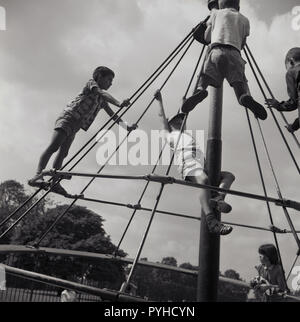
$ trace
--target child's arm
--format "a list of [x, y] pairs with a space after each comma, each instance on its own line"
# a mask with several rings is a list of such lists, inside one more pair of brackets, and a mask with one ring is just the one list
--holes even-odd
[[121, 108], [130, 105], [130, 103], [129, 99], [124, 100], [122, 103], [121, 103], [110, 94], [107, 92], [103, 90], [98, 87], [99, 88], [94, 87], [93, 90], [93, 91], [97, 91], [103, 97], [105, 101], [114, 105]]
[[162, 98], [161, 92], [158, 90], [157, 90], [154, 96], [157, 101], [158, 101], [159, 105], [159, 114], [160, 120], [164, 130], [170, 132], [170, 130], [167, 118], [166, 117], [164, 108]]
[[126, 130], [130, 132], [131, 131], [137, 128], [137, 126], [136, 125], [132, 125], [130, 126], [120, 118], [118, 117], [120, 116], [116, 115], [115, 114], [112, 109], [111, 109], [107, 103], [102, 105], [107, 114], [111, 117], [113, 117], [112, 119], [115, 121]]

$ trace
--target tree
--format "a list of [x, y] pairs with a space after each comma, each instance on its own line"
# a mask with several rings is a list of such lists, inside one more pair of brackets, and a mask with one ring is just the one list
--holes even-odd
[[[0, 184], [0, 222], [2, 223], [14, 211], [30, 197], [27, 195], [23, 185], [13, 180], [9, 180]], [[29, 202], [0, 228], [0, 231], [3, 232], [14, 223], [16, 219], [30, 207], [38, 199], [34, 198]], [[49, 201], [46, 199], [40, 202], [34, 209], [32, 209], [28, 215], [29, 216], [33, 214], [42, 214], [45, 210], [46, 205]], [[9, 244], [14, 233], [14, 230], [4, 236], [0, 241], [1, 244]], [[22, 224], [18, 224], [16, 230]]]
[[[70, 209], [45, 237], [40, 246], [53, 248], [93, 252], [104, 254], [111, 254], [116, 250], [116, 246], [112, 243], [109, 235], [107, 235], [103, 227], [103, 220], [101, 216], [84, 207], [79, 206], [75, 206]], [[68, 257], [69, 258], [63, 258], [55, 256], [40, 256], [38, 263], [39, 272], [78, 281], [84, 273], [87, 280], [98, 281], [102, 287], [118, 288], [124, 279], [124, 266], [121, 262], [106, 260], [91, 260]], [[44, 215], [37, 214], [26, 221], [23, 224], [15, 233], [12, 238], [11, 242], [15, 244], [29, 244], [37, 242], [41, 235], [68, 206], [62, 205], [48, 210]], [[31, 269], [36, 266], [37, 262], [32, 258], [26, 256], [18, 258], [18, 264], [24, 268]], [[127, 256], [122, 250], [118, 250], [117, 255], [122, 257]]]
[[[249, 290], [248, 288], [228, 283], [220, 282], [218, 295], [220, 301], [233, 301], [244, 302], [246, 301]], [[232, 279], [242, 281], [242, 280], [239, 273], [232, 269], [230, 269], [225, 271], [224, 276]]]
[[[112, 243], [109, 235], [107, 235], [103, 227], [103, 218], [99, 215], [84, 207], [73, 206], [46, 236], [40, 245], [47, 247], [100, 253], [105, 254], [111, 254], [116, 250], [116, 246]], [[101, 286], [109, 288], [119, 288], [124, 278], [124, 265], [120, 261], [100, 260], [90, 260], [71, 257], [51, 256], [41, 254], [27, 255], [18, 255], [14, 257], [12, 265], [17, 267], [72, 280], [78, 281], [84, 273], [86, 279], [92, 281], [99, 282]], [[26, 245], [33, 244], [38, 241], [42, 234], [68, 206], [66, 205], [53, 206], [51, 199], [43, 199], [39, 204], [32, 209], [23, 220], [14, 227], [14, 229], [1, 240], [1, 243]], [[31, 196], [25, 190], [23, 185], [13, 180], [9, 180], [0, 184], [0, 219], [1, 223], [5, 219], [26, 200]], [[3, 226], [1, 231], [5, 230], [38, 199], [33, 198]], [[123, 257], [127, 255], [120, 249], [116, 255]], [[4, 261], [6, 255], [0, 259]]]

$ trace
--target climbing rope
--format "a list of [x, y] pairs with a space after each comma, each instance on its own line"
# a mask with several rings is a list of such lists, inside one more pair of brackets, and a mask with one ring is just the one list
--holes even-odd
[[[131, 209], [133, 209], [136, 211], [144, 211], [148, 212], [152, 211], [152, 209], [144, 207], [141, 203], [134, 204], [122, 203], [111, 201], [92, 198], [83, 197], [79, 197], [78, 199], [84, 201], [92, 202], [109, 205], [114, 206], [123, 207]], [[221, 221], [225, 224], [229, 224], [234, 226], [258, 230], [270, 232], [276, 231], [276, 233], [281, 234], [290, 234], [294, 232], [285, 229], [281, 229], [277, 227], [273, 226], [270, 226], [270, 228], [261, 227], [257, 226], [242, 224], [237, 223], [225, 222]], [[160, 213], [160, 214], [189, 219], [197, 220], [197, 221], [201, 220], [201, 217], [192, 216], [190, 215], [186, 215], [181, 213], [169, 212], [171, 211], [156, 210], [156, 213]], [[300, 231], [296, 231], [296, 233], [300, 233]], [[149, 180], [148, 183], [149, 185]]]
[[[139, 88], [130, 98], [131, 101], [135, 95], [136, 96], [147, 84], [147, 87], [139, 95], [135, 100], [135, 101], [130, 104], [125, 111], [113, 124], [114, 125], [131, 107], [141, 96], [156, 79], [162, 72], [179, 53], [183, 49], [187, 43], [192, 37], [194, 29], [180, 42], [180, 43], [156, 70]], [[110, 122], [112, 120], [117, 116], [121, 109], [114, 113], [106, 123], [97, 131], [95, 135], [82, 146], [62, 167], [61, 170], [65, 169], [91, 142], [95, 139], [98, 135]], [[38, 195], [43, 189], [39, 189], [28, 198], [5, 219], [0, 223], [0, 228], [5, 225], [8, 221], [26, 205]], [[31, 207], [29, 211], [48, 195], [49, 191], [42, 196], [38, 201], [34, 203], [33, 207]]]
[[[160, 75], [187, 44], [192, 38], [191, 32], [172, 53], [168, 58], [165, 65], [159, 72], [151, 81], [143, 92], [139, 94], [135, 101], [130, 104], [126, 109], [114, 122], [105, 132], [99, 139], [100, 140], [120, 119], [138, 99]], [[51, 188], [39, 199], [22, 215], [2, 234], [0, 235], [0, 239], [3, 237], [21, 221], [31, 210], [51, 192]], [[99, 133], [103, 130], [116, 113], [101, 127], [101, 128], [71, 159], [62, 167], [64, 168], [91, 142], [96, 138]], [[71, 170], [97, 145], [96, 141], [85, 153], [70, 169]], [[26, 203], [26, 200], [21, 206], [10, 215], [2, 222], [0, 224], [1, 228], [9, 219], [13, 217], [15, 213], [23, 207]], [[34, 195], [27, 200], [27, 203], [41, 190], [40, 188]], [[140, 117], [137, 123], [143, 117], [145, 113]], [[189, 45], [190, 46], [193, 41], [193, 38]], [[60, 180], [55, 183], [58, 184]]]
[[[156, 202], [152, 210], [152, 211], [148, 224], [146, 228], [138, 249], [137, 253], [131, 268], [126, 281], [121, 287], [120, 292], [125, 291], [126, 287], [131, 280], [136, 269], [137, 264], [138, 262], [145, 243], [147, 237], [159, 203], [165, 186], [165, 183], [161, 183], [161, 186], [158, 194], [156, 198]], [[180, 129], [180, 133], [175, 146], [168, 168], [166, 172], [166, 176], [168, 176], [172, 166], [175, 155], [184, 129], [187, 121], [188, 114], [186, 114], [183, 121]], [[187, 89], [183, 98], [183, 100], [185, 100], [187, 93], [188, 93], [198, 68], [200, 62], [203, 55], [205, 46], [203, 46], [200, 56], [198, 60], [190, 81], [187, 87]]]
[[[245, 109], [251, 137], [254, 150], [258, 168], [261, 181], [265, 197], [267, 198], [268, 196], [267, 192], [263, 173], [258, 153], [257, 148], [253, 131], [250, 118], [248, 109], [246, 107]], [[285, 274], [283, 266], [281, 254], [277, 237], [276, 232], [277, 231], [273, 231], [273, 236], [278, 254], [279, 259], [279, 263], [282, 271], [283, 276], [285, 276]], [[273, 227], [274, 225], [271, 209], [268, 201], [266, 201], [270, 222]], [[286, 283], [286, 279], [285, 278], [286, 289], [288, 289], [288, 287]]]
[[[275, 181], [277, 193], [280, 199], [284, 200], [283, 199], [281, 191], [279, 185], [270, 156], [265, 140], [262, 129], [259, 122], [257, 120], [260, 131], [264, 145], [265, 150], [272, 173]], [[294, 226], [287, 210], [284, 204], [283, 203], [282, 207], [287, 220], [291, 230], [293, 231], [293, 235], [298, 247], [298, 252], [300, 255], [300, 241], [296, 232]], [[252, 63], [248, 54], [246, 50], [245, 53], [248, 62], [255, 77], [264, 97], [265, 97], [266, 100], [266, 95], [258, 78]], [[296, 163], [295, 163], [299, 172], [299, 168], [298, 165], [294, 157], [292, 152], [290, 150], [293, 159]], [[272, 110], [272, 108], [270, 108], [270, 110], [275, 118], [276, 121], [276, 118]], [[284, 136], [279, 125], [279, 129], [284, 137]], [[272, 97], [274, 98], [273, 94], [271, 93]]]
[[[267, 96], [257, 75], [253, 65], [250, 59], [250, 57], [251, 57], [263, 80], [270, 92], [271, 97], [274, 98], [274, 96], [265, 80], [265, 79], [258, 66], [248, 46], [246, 46], [244, 50], [244, 52], [247, 58], [247, 60], [255, 77], [255, 78], [260, 89], [265, 100], [267, 100]], [[294, 163], [297, 169], [298, 173], [299, 174], [300, 174], [300, 170], [299, 166], [291, 149], [287, 141], [283, 132], [270, 104], [267, 104], [269, 108], [271, 114], [276, 125], [285, 144]], [[297, 144], [299, 148], [299, 143], [297, 140]], [[283, 113], [280, 114], [284, 117]]]
[[[195, 67], [186, 91], [183, 97], [183, 101], [185, 100], [192, 83], [195, 75], [196, 73], [204, 53], [205, 45], [202, 48], [200, 55]], [[134, 210], [125, 229], [123, 233], [116, 249], [116, 251], [119, 249], [122, 242], [125, 236], [134, 217], [138, 209], [134, 209]], [[163, 152], [166, 146], [166, 142], [165, 142], [163, 147], [160, 152], [160, 154], [155, 165], [152, 170], [151, 174], [155, 174], [154, 173], [161, 158]], [[150, 181], [148, 181], [145, 186], [139, 199], [138, 204], [140, 204], [147, 190], [150, 183]], [[178, 113], [181, 110], [179, 109]]]
[[[35, 245], [35, 246], [39, 246], [39, 245], [46, 236], [53, 228], [57, 223], [69, 210], [75, 203], [78, 199], [77, 197], [67, 208], [64, 212], [57, 217], [54, 221], [46, 230]], [[171, 76], [172, 76], [179, 64], [185, 56], [187, 52], [192, 44], [194, 40], [195, 39], [192, 39], [176, 64], [161, 87], [160, 90], [162, 90]], [[121, 146], [123, 144], [130, 134], [130, 131], [111, 155], [106, 162], [100, 169], [97, 173], [98, 174], [103, 170], [110, 160], [119, 149]], [[149, 109], [153, 102], [154, 102], [154, 97], [138, 119], [136, 123], [137, 125]], [[94, 176], [79, 194], [83, 194], [94, 180], [96, 180]]]

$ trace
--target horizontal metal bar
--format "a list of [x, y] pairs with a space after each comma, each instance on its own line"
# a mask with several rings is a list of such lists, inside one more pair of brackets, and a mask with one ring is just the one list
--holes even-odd
[[164, 176], [160, 176], [152, 174], [143, 176], [133, 176], [117, 175], [95, 174], [84, 173], [74, 172], [67, 172], [61, 171], [51, 170], [49, 171], [43, 171], [43, 175], [48, 176], [74, 176], [86, 177], [101, 178], [113, 179], [126, 180], [144, 180], [153, 182], [157, 182], [167, 184], [177, 184], [192, 187], [206, 189], [213, 191], [222, 192], [227, 194], [234, 195], [246, 198], [259, 200], [274, 203], [278, 206], [282, 206], [288, 208], [292, 208], [300, 211], [300, 203], [293, 200], [273, 198], [274, 197], [267, 197], [260, 195], [244, 192], [233, 190], [229, 190], [213, 186], [195, 183], [190, 182], [183, 180], [176, 179], [172, 177]]
[[124, 294], [117, 291], [99, 289], [97, 288], [80, 284], [64, 280], [50, 276], [29, 271], [12, 267], [7, 265], [2, 265], [5, 269], [6, 273], [19, 277], [25, 278], [25, 279], [39, 282], [45, 284], [64, 288], [78, 292], [83, 293], [91, 294], [92, 295], [99, 296], [103, 299], [115, 302], [146, 302], [144, 299]]
[[[148, 212], [152, 212], [152, 209], [143, 207], [144, 206], [138, 205], [133, 205], [129, 204], [112, 202], [105, 200], [90, 198], [85, 197], [81, 197], [80, 200], [98, 203], [105, 204], [122, 207], [126, 207], [131, 209], [135, 209]], [[201, 217], [192, 216], [190, 215], [186, 215], [181, 213], [169, 212], [171, 211], [156, 210], [156, 213], [167, 215], [184, 218], [189, 219], [197, 220], [200, 221]], [[234, 226], [251, 229], [263, 231], [273, 232], [274, 231], [269, 228], [254, 226], [243, 224], [234, 223], [222, 221], [224, 224], [228, 224]], [[285, 234], [286, 233], [292, 233], [292, 231], [285, 230], [281, 232], [280, 233], [278, 229], [277, 233]], [[295, 232], [300, 233], [300, 230]]]
[[[0, 253], [39, 253], [53, 255], [66, 256], [70, 256], [83, 258], [98, 259], [111, 260], [120, 261], [129, 264], [133, 264], [133, 259], [118, 257], [110, 255], [104, 254], [95, 253], [78, 251], [61, 249], [57, 249], [40, 247], [41, 248], [28, 247], [20, 245], [0, 245]], [[199, 271], [181, 268], [163, 264], [146, 261], [140, 260], [138, 263], [138, 265], [144, 266], [176, 272], [194, 276], [196, 277]], [[235, 280], [221, 276], [218, 278], [221, 282], [233, 284], [244, 287], [251, 288], [246, 282]]]

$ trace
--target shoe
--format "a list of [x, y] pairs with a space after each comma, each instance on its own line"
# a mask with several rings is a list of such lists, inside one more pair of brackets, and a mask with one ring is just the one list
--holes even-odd
[[205, 216], [207, 217], [206, 218], [209, 230], [211, 234], [219, 235], [223, 235], [223, 236], [227, 235], [231, 233], [233, 229], [231, 226], [222, 224], [221, 222], [216, 219], [214, 215], [210, 214]]
[[229, 213], [233, 210], [232, 209], [231, 205], [230, 205], [223, 200], [222, 196], [217, 196], [217, 197], [210, 199], [210, 206], [218, 211], [222, 213]]
[[54, 184], [51, 188], [51, 192], [52, 192], [65, 196], [70, 196], [68, 192], [59, 184], [61, 183], [58, 183]]
[[36, 187], [44, 189], [46, 189], [48, 185], [43, 179], [42, 177], [41, 179], [41, 174], [36, 174], [32, 179], [28, 180], [28, 185], [33, 186], [31, 187]]
[[264, 121], [267, 117], [267, 113], [264, 107], [253, 99], [253, 97], [247, 94], [245, 94], [240, 97], [239, 102], [241, 105], [251, 110], [257, 119], [258, 118]]
[[181, 109], [183, 113], [188, 113], [193, 110], [196, 106], [198, 104], [204, 100], [208, 95], [208, 94], [207, 90], [198, 90], [195, 94], [188, 98], [183, 104]]

